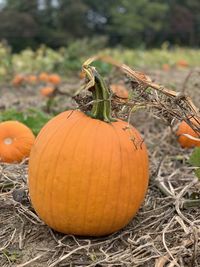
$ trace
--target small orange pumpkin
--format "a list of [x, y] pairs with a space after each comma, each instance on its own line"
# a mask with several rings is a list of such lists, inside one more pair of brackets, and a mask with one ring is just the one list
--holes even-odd
[[128, 90], [125, 88], [126, 87], [120, 84], [111, 84], [110, 87], [115, 96], [116, 96], [121, 99], [126, 100], [127, 100], [129, 96], [129, 94]]
[[37, 137], [31, 152], [29, 164], [29, 190], [31, 199], [33, 206], [37, 213], [44, 222], [54, 229], [63, 233], [90, 236], [100, 236], [110, 234], [124, 227], [132, 218], [136, 213], [144, 199], [148, 184], [148, 159], [147, 150], [142, 138], [137, 130], [124, 121], [112, 118], [111, 111], [110, 94], [103, 81], [95, 69], [90, 69], [93, 71], [96, 83], [92, 90], [94, 100], [94, 104], [90, 116], [78, 110], [72, 110], [61, 113], [46, 124]]
[[167, 71], [166, 72], [170, 70], [170, 65], [168, 64], [163, 64], [162, 67], [163, 71]]
[[[178, 137], [178, 141], [183, 148], [189, 148], [197, 146], [200, 146], [200, 141], [192, 139], [191, 138], [184, 135], [185, 134], [187, 134], [197, 139], [200, 139], [200, 132], [198, 133], [191, 128], [185, 121], [182, 121], [179, 125], [178, 129], [176, 133], [176, 134]], [[196, 119], [196, 120], [193, 118], [192, 117], [191, 122], [199, 126], [200, 128], [200, 119]]]
[[44, 72], [42, 72], [41, 74], [40, 72], [39, 79], [41, 82], [48, 82], [49, 81], [49, 77], [48, 73]]
[[24, 76], [19, 74], [15, 75], [14, 79], [12, 81], [12, 85], [15, 86], [20, 86], [24, 81]]
[[48, 76], [50, 77], [49, 78], [48, 81], [53, 84], [56, 85], [60, 84], [61, 82], [61, 77], [57, 74], [52, 74]]
[[178, 61], [177, 61], [176, 65], [179, 67], [183, 68], [187, 68], [189, 65], [187, 61], [183, 59], [182, 59]]
[[139, 78], [147, 82], [151, 82], [151, 78], [147, 75], [142, 72], [138, 71], [135, 71], [136, 75], [137, 73], [138, 78]]
[[36, 75], [29, 75], [26, 77], [26, 81], [31, 84], [36, 84], [38, 80]]
[[85, 72], [81, 71], [80, 70], [79, 75], [80, 79], [84, 79], [86, 77]]
[[5, 122], [1, 122], [0, 125], [0, 162], [6, 162], [8, 163], [19, 162], [25, 158], [29, 156], [31, 148], [33, 144], [34, 143], [35, 137], [32, 132], [28, 127], [21, 123], [17, 121], [7, 121]]
[[54, 93], [55, 89], [52, 87], [44, 87], [40, 89], [40, 93], [41, 95], [46, 97], [49, 96], [50, 96]]

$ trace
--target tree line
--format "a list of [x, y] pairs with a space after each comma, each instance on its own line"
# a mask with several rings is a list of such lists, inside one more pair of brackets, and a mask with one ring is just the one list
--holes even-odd
[[147, 48], [158, 47], [166, 40], [171, 46], [176, 45], [198, 47], [200, 43], [200, 0], [105, 0], [36, 0], [1, 0], [0, 5], [0, 40], [6, 42], [12, 46], [14, 51], [18, 51], [28, 46], [36, 48], [42, 43], [54, 48], [65, 46], [77, 39], [96, 37], [105, 37], [107, 46], [123, 46], [132, 48], [139, 47]]

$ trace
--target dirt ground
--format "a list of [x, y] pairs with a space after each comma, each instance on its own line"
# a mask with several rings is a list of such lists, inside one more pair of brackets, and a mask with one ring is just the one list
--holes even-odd
[[[0, 267], [15, 266], [19, 267], [28, 266], [32, 267], [75, 266], [108, 266], [171, 267], [175, 266], [188, 267], [200, 267], [200, 185], [193, 173], [193, 168], [189, 165], [188, 160], [191, 150], [183, 150], [178, 144], [169, 127], [160, 120], [155, 118], [146, 111], [135, 112], [131, 120], [134, 125], [143, 135], [149, 151], [151, 176], [148, 192], [144, 202], [137, 215], [128, 226], [118, 232], [106, 237], [98, 238], [86, 238], [60, 234], [48, 228], [37, 216], [31, 206], [28, 195], [27, 182], [27, 160], [19, 164], [0, 164]], [[180, 69], [167, 72], [146, 70], [147, 72], [156, 82], [180, 91], [186, 86], [186, 92], [191, 95], [199, 108], [200, 100], [199, 76], [194, 75], [188, 83], [184, 82], [190, 70], [184, 70]], [[27, 107], [36, 106], [42, 108], [46, 103], [34, 88], [20, 89], [9, 88], [3, 84], [0, 88], [0, 109], [15, 108], [22, 110]], [[66, 97], [61, 97], [59, 101], [64, 108], [75, 107], [75, 102]], [[71, 92], [79, 87], [73, 80], [67, 82], [62, 89]]]

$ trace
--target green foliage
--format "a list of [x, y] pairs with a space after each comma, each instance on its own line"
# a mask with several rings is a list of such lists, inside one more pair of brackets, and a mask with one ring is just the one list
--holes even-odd
[[33, 109], [29, 109], [25, 111], [17, 111], [13, 109], [14, 110], [9, 110], [1, 112], [0, 113], [0, 121], [15, 120], [19, 121], [23, 123], [28, 126], [32, 130], [35, 135], [37, 135], [41, 129], [51, 118], [51, 116], [41, 111]]
[[30, 73], [34, 72], [47, 71], [51, 72], [56, 70], [57, 66], [58, 66], [63, 63], [63, 58], [61, 52], [57, 52], [50, 48], [44, 47], [46, 46], [41, 46], [38, 50], [34, 52], [33, 50], [29, 48], [20, 52], [19, 54], [14, 54], [12, 60], [13, 68], [14, 72]]
[[195, 148], [191, 156], [190, 157], [189, 161], [192, 166], [197, 167], [197, 169], [195, 171], [196, 176], [200, 179], [200, 147], [196, 147], [198, 148]]
[[8, 47], [0, 43], [0, 55], [1, 59], [0, 64], [0, 79], [5, 77], [11, 70], [15, 73], [21, 73], [25, 74], [34, 73], [38, 73], [43, 71], [52, 72], [58, 72], [62, 74], [72, 71], [80, 71], [82, 62], [88, 57], [102, 50], [106, 42], [106, 38], [102, 37], [97, 38], [93, 38], [89, 39], [87, 38], [80, 40], [76, 40], [76, 42], [72, 42], [67, 48], [63, 47], [56, 51], [44, 45], [41, 46], [35, 51], [30, 48], [25, 49], [18, 53], [11, 55]]
[[6, 76], [12, 73], [12, 57], [10, 49], [5, 44], [4, 46], [1, 42], [0, 44], [0, 80], [4, 80]]
[[[165, 22], [164, 18], [167, 11], [168, 11], [169, 7], [165, 1], [160, 2], [160, 1], [139, 0], [135, 0], [134, 4], [127, 0], [123, 0], [117, 5], [113, 5], [112, 10], [113, 22], [111, 26], [111, 31], [116, 32], [121, 43], [122, 43], [128, 47], [136, 47], [140, 46], [145, 40], [145, 45], [151, 42], [152, 34], [153, 34], [155, 39], [155, 35], [160, 34], [163, 28], [165, 28]], [[132, 36], [132, 38], [129, 37]]]
[[200, 147], [196, 147], [198, 148], [195, 148], [192, 154], [193, 155], [191, 155], [189, 160], [190, 164], [194, 165], [192, 166], [200, 167]]
[[163, 64], [168, 64], [171, 66], [175, 66], [178, 61], [183, 59], [187, 61], [190, 66], [199, 66], [200, 54], [200, 50], [183, 48], [176, 47], [176, 48], [172, 50], [168, 50], [167, 48], [167, 44], [164, 44], [161, 49], [153, 49], [145, 50], [133, 49], [121, 49], [117, 48], [111, 49], [106, 49], [101, 52], [104, 54], [106, 54], [121, 62], [125, 63], [131, 66], [142, 68], [150, 67], [151, 68], [161, 68]]
[[196, 175], [199, 179], [200, 181], [200, 168], [199, 168], [195, 170], [195, 173]]
[[101, 61], [97, 61], [93, 63], [93, 66], [95, 66], [101, 75], [105, 76], [109, 73], [110, 73], [112, 69], [112, 65], [109, 64]]
[[[19, 53], [11, 54], [9, 48], [1, 43], [0, 44], [0, 82], [8, 78], [11, 79], [15, 73], [29, 74], [34, 73], [36, 74], [44, 71], [49, 72], [56, 72], [64, 76], [73, 74], [71, 72], [80, 72], [82, 63], [88, 58], [96, 54], [108, 55], [119, 61], [127, 64], [135, 68], [144, 68], [148, 67], [153, 68], [162, 68], [162, 64], [167, 64], [171, 67], [176, 67], [176, 63], [180, 60], [184, 60], [188, 63], [190, 67], [195, 67], [199, 66], [200, 58], [200, 50], [183, 48], [177, 47], [172, 50], [168, 50], [168, 43], [164, 43], [161, 49], [154, 49], [146, 50], [117, 48], [109, 49], [103, 49], [106, 39], [107, 38], [96, 38], [77, 40], [76, 42], [72, 42], [67, 48], [65, 47], [61, 48], [57, 51], [43, 45], [35, 51], [30, 48], [25, 49]], [[111, 65], [98, 61], [95, 64], [103, 75], [111, 71]]]

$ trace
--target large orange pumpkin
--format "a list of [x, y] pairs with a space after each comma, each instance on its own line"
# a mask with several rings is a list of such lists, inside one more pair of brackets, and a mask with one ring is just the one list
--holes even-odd
[[15, 162], [19, 162], [25, 158], [29, 156], [31, 148], [35, 139], [35, 138], [32, 132], [28, 127], [21, 123], [17, 121], [7, 121], [5, 122], [1, 122], [0, 125], [0, 162], [5, 162], [10, 163]]
[[[200, 131], [199, 133], [195, 131], [184, 121], [182, 121], [179, 125], [176, 134], [178, 137], [178, 141], [183, 148], [189, 148], [197, 146], [200, 146], [200, 140], [191, 139], [191, 138], [187, 136], [188, 135], [197, 139], [200, 139]], [[197, 119], [192, 118], [191, 121], [192, 122], [198, 126], [200, 127], [200, 119], [196, 118]], [[187, 135], [186, 136], [184, 135], [185, 133]]]
[[72, 110], [61, 113], [50, 121], [44, 127], [39, 134], [33, 147], [31, 152], [29, 164], [29, 187], [30, 195], [33, 206], [40, 217], [44, 222], [54, 229], [63, 233], [90, 236], [98, 236], [110, 234], [124, 227], [132, 218], [138, 210], [144, 199], [148, 183], [148, 159], [146, 147], [138, 131], [126, 122], [111, 117], [110, 106], [110, 95], [99, 75], [95, 73], [96, 86], [93, 89], [93, 96], [98, 100], [94, 105], [90, 116], [78, 110]]

